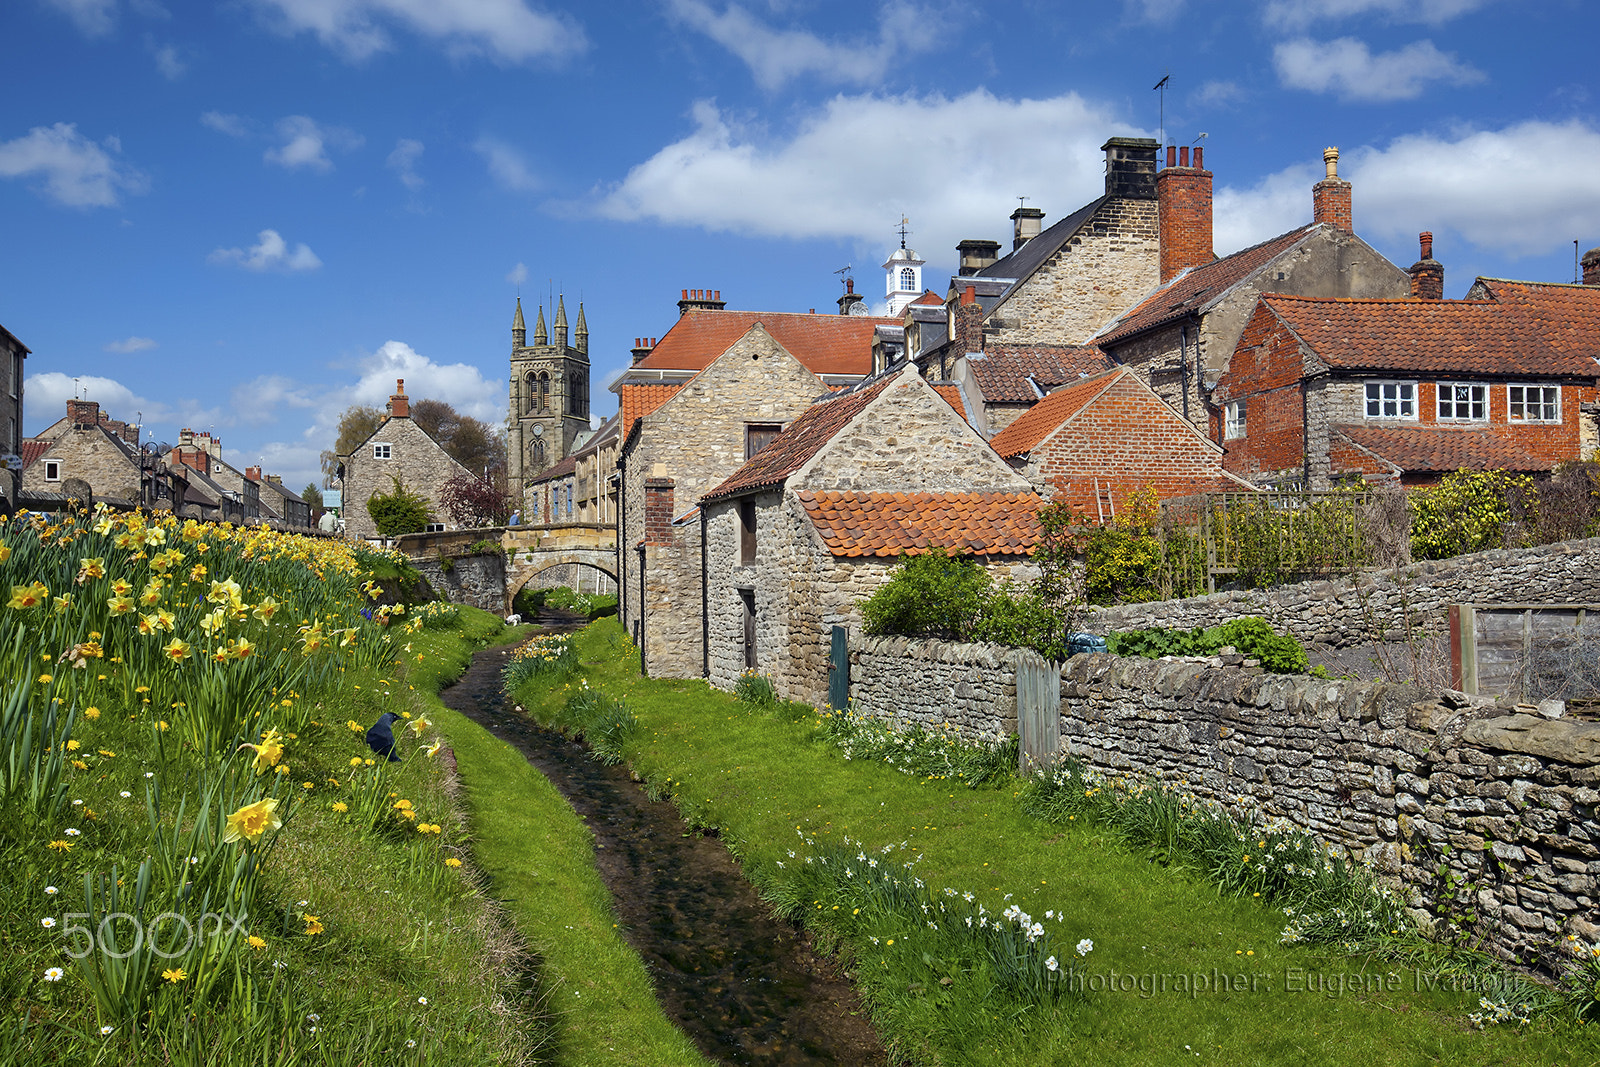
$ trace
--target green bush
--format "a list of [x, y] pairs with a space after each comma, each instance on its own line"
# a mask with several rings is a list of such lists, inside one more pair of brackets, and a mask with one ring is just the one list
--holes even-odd
[[429, 520], [429, 508], [427, 500], [404, 487], [399, 477], [394, 476], [394, 490], [388, 494], [373, 494], [365, 504], [381, 536], [390, 537], [424, 530]]
[[1495, 548], [1519, 547], [1529, 542], [1537, 514], [1538, 494], [1532, 477], [1498, 470], [1484, 472], [1461, 470], [1446, 475], [1436, 486], [1415, 491], [1410, 495], [1412, 556], [1417, 559], [1439, 559]]
[[941, 548], [934, 548], [922, 555], [902, 557], [889, 580], [861, 605], [867, 634], [894, 634], [972, 641], [992, 584], [987, 572], [970, 556], [953, 556]]
[[1211, 655], [1229, 645], [1245, 656], [1258, 659], [1264, 668], [1275, 673], [1304, 673], [1308, 667], [1308, 658], [1302, 645], [1291, 635], [1279, 635], [1261, 618], [1247, 617], [1232, 620], [1215, 627], [1190, 630], [1157, 628], [1106, 634], [1108, 650], [1116, 655], [1158, 658], [1164, 656]]

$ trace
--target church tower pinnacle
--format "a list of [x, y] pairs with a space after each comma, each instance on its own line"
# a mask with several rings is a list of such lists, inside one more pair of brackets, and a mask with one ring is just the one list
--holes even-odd
[[526, 327], [522, 309], [520, 303], [520, 297], [518, 297], [512, 326], [513, 344], [514, 348], [526, 347]]
[[579, 351], [587, 354], [588, 348], [588, 330], [581, 299], [578, 308], [575, 330], [575, 348]]
[[553, 324], [554, 330], [554, 344], [564, 348], [568, 343], [568, 322], [564, 306], [564, 297], [558, 296], [558, 304]]
[[542, 304], [538, 308], [534, 332], [534, 346], [542, 346], [548, 344], [548, 335], [543, 315]]

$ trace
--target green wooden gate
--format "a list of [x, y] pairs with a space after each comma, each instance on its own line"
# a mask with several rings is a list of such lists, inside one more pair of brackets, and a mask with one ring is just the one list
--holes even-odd
[[829, 671], [828, 703], [831, 708], [842, 710], [848, 708], [850, 687], [849, 662], [849, 652], [846, 628], [836, 625], [831, 628], [831, 647]]

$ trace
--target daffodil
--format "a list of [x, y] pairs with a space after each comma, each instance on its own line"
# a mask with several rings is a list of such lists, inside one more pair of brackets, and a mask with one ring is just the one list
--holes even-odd
[[242, 840], [254, 843], [266, 832], [280, 828], [283, 821], [274, 813], [278, 803], [277, 799], [268, 797], [243, 807], [228, 816], [223, 839], [224, 843]]
[[151, 578], [145, 585], [138, 598], [140, 603], [145, 606], [152, 606], [160, 602], [163, 592], [163, 583], [157, 578]]
[[7, 607], [12, 609], [23, 610], [39, 606], [49, 595], [48, 588], [42, 583], [37, 581], [28, 586], [13, 586]]
[[104, 563], [103, 558], [80, 558], [80, 567], [75, 578], [77, 585], [89, 580], [104, 577]]
[[189, 644], [175, 637], [163, 648], [163, 653], [166, 657], [174, 662], [180, 663], [191, 657], [191, 649]]
[[279, 607], [278, 601], [269, 596], [258, 603], [252, 613], [258, 620], [270, 622]]
[[117, 595], [108, 599], [107, 603], [112, 615], [123, 615], [135, 610], [134, 600], [124, 595]]
[[282, 736], [275, 730], [268, 730], [262, 737], [259, 744], [246, 743], [240, 746], [241, 750], [247, 748], [255, 752], [254, 767], [257, 774], [264, 772], [267, 768], [276, 766], [281, 758], [284, 750]]

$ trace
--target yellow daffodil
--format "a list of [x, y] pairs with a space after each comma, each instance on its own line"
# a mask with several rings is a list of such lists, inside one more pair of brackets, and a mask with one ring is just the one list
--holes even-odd
[[246, 743], [240, 746], [241, 750], [247, 748], [255, 752], [254, 768], [257, 774], [264, 772], [267, 768], [276, 766], [283, 755], [284, 748], [282, 736], [275, 730], [268, 730], [262, 737], [259, 744]]
[[161, 628], [159, 616], [153, 614], [141, 614], [137, 625], [139, 633], [144, 636], [152, 636], [158, 634]]
[[242, 807], [227, 817], [227, 824], [223, 837], [224, 843], [242, 840], [254, 843], [266, 832], [280, 828], [283, 821], [276, 815], [277, 799], [269, 797]]
[[39, 606], [49, 595], [48, 589], [42, 582], [35, 582], [28, 586], [13, 586], [7, 607], [12, 609], [23, 610]]
[[157, 625], [163, 630], [170, 633], [175, 629], [175, 615], [170, 611], [158, 608], [156, 613]]
[[109, 607], [113, 615], [122, 615], [135, 611], [135, 602], [127, 596], [118, 595], [111, 598], [107, 601]]
[[419, 735], [427, 730], [433, 724], [425, 715], [414, 720], [408, 724], [410, 729], [414, 735]]
[[89, 580], [104, 577], [104, 558], [80, 558], [80, 567], [75, 578], [76, 584], [82, 584]]
[[208, 637], [213, 637], [226, 626], [225, 612], [221, 609], [217, 609], [203, 616], [200, 622], [201, 627]]
[[152, 577], [145, 585], [138, 598], [141, 605], [152, 606], [160, 602], [163, 591], [163, 586], [160, 580]]
[[191, 649], [189, 644], [175, 637], [163, 648], [163, 654], [172, 661], [180, 663], [191, 657]]

